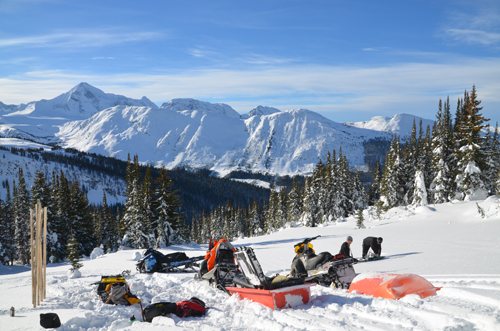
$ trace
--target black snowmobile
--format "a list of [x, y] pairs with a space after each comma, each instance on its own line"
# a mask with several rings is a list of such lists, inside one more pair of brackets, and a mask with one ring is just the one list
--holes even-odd
[[177, 272], [181, 271], [186, 272], [190, 271], [194, 272], [198, 271], [194, 268], [201, 266], [196, 262], [203, 260], [204, 256], [193, 257], [189, 258], [185, 252], [176, 252], [168, 254], [164, 254], [149, 247], [143, 254], [143, 257], [136, 263], [136, 269], [141, 273], [148, 273], [161, 272], [159, 273]]
[[307, 238], [300, 242], [294, 245], [295, 249], [296, 255], [292, 262], [291, 271], [291, 276], [304, 278], [305, 282], [313, 282], [325, 286], [333, 285], [338, 288], [348, 289], [352, 281], [356, 275], [353, 266], [357, 261], [351, 257], [346, 257], [342, 254], [333, 255], [328, 252], [324, 252], [315, 254], [311, 241], [321, 236], [319, 235], [312, 238]]

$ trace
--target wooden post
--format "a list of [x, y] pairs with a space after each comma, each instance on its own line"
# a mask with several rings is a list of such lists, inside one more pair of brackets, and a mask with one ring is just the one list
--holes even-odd
[[47, 247], [47, 207], [44, 207], [44, 229], [43, 248], [43, 267], [44, 271], [43, 282], [43, 295], [42, 299], [46, 299], [46, 267], [47, 251], [46, 253]]
[[37, 216], [36, 223], [36, 241], [37, 239], [36, 248], [36, 256], [37, 262], [36, 260], [37, 280], [37, 305], [40, 305], [41, 293], [40, 291], [42, 283], [42, 259], [41, 240], [42, 222], [43, 224], [41, 205], [39, 200], [36, 206], [36, 211]]
[[31, 247], [31, 264], [32, 284], [32, 303], [34, 308], [36, 307], [35, 290], [35, 286], [36, 278], [35, 280], [34, 252], [35, 247], [34, 244], [34, 232], [33, 215], [33, 211], [34, 210], [30, 209], [30, 221], [31, 235], [30, 239]]
[[[46, 296], [46, 251], [47, 229], [47, 207], [42, 209], [40, 201], [38, 200], [35, 206], [35, 210], [30, 209], [31, 239], [31, 258], [32, 280], [32, 299], [34, 308], [44, 300]], [[36, 228], [35, 230], [33, 219], [33, 213], [35, 216]], [[42, 244], [42, 230], [43, 232], [43, 247]]]

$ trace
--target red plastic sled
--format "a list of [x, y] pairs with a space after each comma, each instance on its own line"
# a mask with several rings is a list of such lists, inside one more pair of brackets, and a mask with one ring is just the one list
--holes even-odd
[[413, 274], [393, 274], [381, 273], [379, 274], [361, 274], [357, 276], [350, 285], [349, 292], [357, 291], [359, 293], [387, 299], [393, 299], [397, 300], [409, 294], [416, 294], [423, 298], [435, 295], [437, 290], [441, 289], [441, 287], [435, 287], [423, 277]]
[[241, 298], [245, 298], [262, 304], [272, 309], [289, 308], [304, 304], [310, 301], [310, 287], [316, 284], [308, 283], [304, 284], [291, 286], [270, 290], [257, 289], [233, 287], [226, 287], [231, 295], [238, 294]]

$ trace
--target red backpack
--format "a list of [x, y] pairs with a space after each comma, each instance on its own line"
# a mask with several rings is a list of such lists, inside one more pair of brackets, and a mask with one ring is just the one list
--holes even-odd
[[180, 317], [188, 317], [192, 316], [199, 317], [205, 315], [206, 311], [206, 306], [204, 302], [196, 297], [192, 297], [190, 300], [178, 302], [177, 307], [175, 314]]

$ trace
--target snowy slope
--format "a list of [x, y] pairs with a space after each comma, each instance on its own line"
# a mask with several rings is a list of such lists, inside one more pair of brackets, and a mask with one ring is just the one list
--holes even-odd
[[[121, 203], [125, 203], [125, 198], [126, 184], [124, 180], [118, 180], [102, 174], [90, 173], [65, 164], [50, 162], [44, 162], [43, 159], [38, 160], [13, 154], [10, 151], [0, 150], [0, 182], [9, 181], [11, 193], [12, 195], [12, 181], [14, 180], [18, 183], [19, 168], [22, 168], [27, 188], [30, 189], [33, 184], [37, 170], [43, 173], [48, 182], [52, 182], [52, 173], [59, 175], [61, 170], [69, 182], [77, 181], [88, 190], [87, 196], [90, 203], [102, 204], [103, 190], [107, 191], [106, 192], [108, 204]], [[36, 149], [41, 148], [46, 151], [50, 151], [50, 147], [48, 146], [13, 138], [0, 138], [0, 145], [7, 148], [13, 147], [25, 149], [30, 148]], [[6, 188], [2, 186], [0, 189], [0, 199], [5, 200], [6, 196]], [[60, 150], [53, 153], [65, 153]]]
[[[126, 330], [292, 330], [480, 330], [495, 331], [500, 329], [500, 243], [497, 236], [500, 231], [500, 207], [498, 198], [492, 197], [485, 201], [478, 201], [488, 217], [483, 220], [478, 213], [475, 202], [457, 202], [406, 210], [402, 208], [391, 209], [379, 219], [372, 217], [365, 211], [365, 229], [356, 229], [354, 218], [316, 228], [289, 228], [270, 235], [233, 241], [236, 246], [247, 245], [253, 247], [265, 273], [269, 276], [288, 273], [294, 255], [293, 245], [306, 237], [323, 236], [312, 242], [316, 252], [326, 251], [337, 252], [348, 234], [354, 237], [352, 248], [355, 256], [361, 255], [361, 240], [367, 236], [382, 236], [384, 240], [382, 251], [386, 258], [380, 261], [355, 264], [357, 274], [365, 274], [374, 272], [413, 273], [424, 277], [434, 285], [443, 288], [435, 295], [424, 300], [412, 294], [397, 301], [350, 293], [345, 290], [315, 286], [311, 289], [311, 302], [292, 309], [272, 310], [257, 303], [232, 297], [193, 279], [194, 273], [139, 275], [135, 270], [135, 261], [140, 252], [136, 250], [123, 250], [93, 259], [83, 258], [82, 278], [67, 278], [69, 264], [56, 264], [48, 266], [47, 297], [40, 307], [32, 308], [30, 274], [29, 268], [22, 266], [0, 266], [0, 289], [4, 297], [0, 302], [0, 324], [3, 330], [43, 330], [39, 325], [39, 313], [56, 312], [64, 325], [59, 330], [88, 330], [97, 331]], [[103, 305], [95, 293], [96, 286], [91, 284], [99, 280], [101, 275], [117, 274], [125, 270], [133, 271], [128, 281], [133, 293], [139, 296], [145, 305], [162, 301], [177, 302], [197, 295], [211, 307], [205, 317], [180, 319], [174, 316], [154, 318], [153, 323], [137, 322], [131, 325], [128, 319], [133, 315], [140, 317], [138, 305], [129, 307]], [[203, 255], [206, 246], [185, 245], [172, 247], [162, 252], [185, 251], [189, 257]], [[16, 308], [16, 318], [8, 315], [11, 305]]]
[[[301, 109], [274, 113], [270, 115], [254, 116], [244, 121], [228, 111], [224, 112], [219, 105], [208, 109], [205, 102], [199, 110], [194, 107], [181, 111], [175, 110], [186, 108], [185, 99], [174, 99], [168, 105], [155, 109], [151, 108], [118, 106], [104, 110], [87, 120], [65, 123], [56, 135], [62, 142], [62, 146], [74, 148], [86, 152], [107, 155], [126, 160], [128, 153], [132, 155], [138, 154], [141, 162], [150, 162], [156, 165], [164, 164], [169, 168], [180, 166], [195, 168], [208, 168], [221, 174], [236, 170], [270, 173], [282, 175], [311, 172], [315, 164], [321, 159], [325, 160], [328, 152], [342, 148], [349, 151], [347, 158], [352, 166], [364, 166], [364, 151], [363, 142], [370, 138], [381, 137], [389, 137], [388, 133], [350, 127], [329, 120], [314, 112]], [[179, 100], [182, 104], [176, 105]]]
[[400, 136], [403, 141], [409, 138], [411, 133], [414, 121], [415, 121], [417, 132], [417, 136], [419, 131], [419, 123], [422, 119], [422, 126], [424, 134], [428, 125], [432, 129], [434, 122], [433, 120], [424, 119], [410, 114], [400, 113], [392, 117], [392, 118], [381, 116], [372, 117], [369, 121], [355, 122], [347, 122], [344, 124], [354, 127], [386, 132]]

